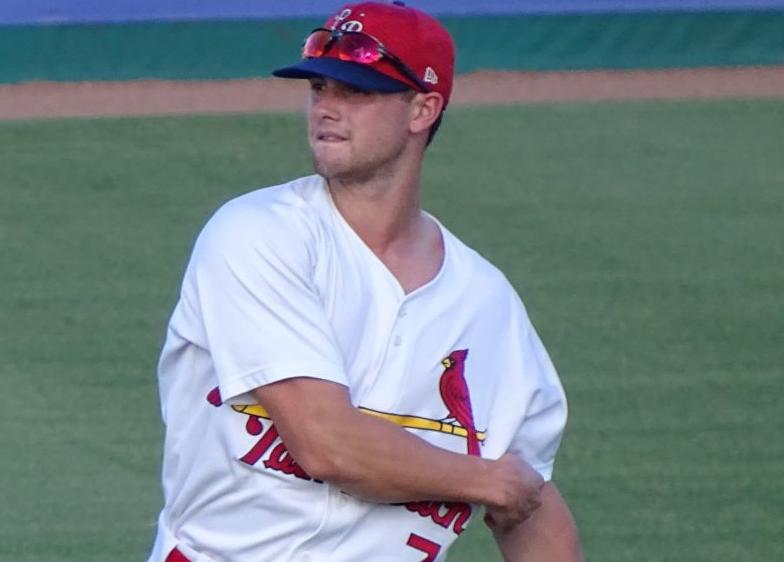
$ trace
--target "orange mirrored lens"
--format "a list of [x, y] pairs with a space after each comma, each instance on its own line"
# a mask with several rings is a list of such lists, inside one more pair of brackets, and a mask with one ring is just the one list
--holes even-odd
[[332, 36], [330, 32], [326, 30], [317, 30], [310, 35], [305, 42], [302, 52], [302, 57], [319, 57], [324, 54], [326, 47], [329, 43]]
[[372, 37], [358, 33], [347, 33], [342, 35], [337, 43], [337, 51], [338, 57], [342, 60], [354, 62], [362, 64], [371, 64], [380, 60], [383, 56], [379, 45]]

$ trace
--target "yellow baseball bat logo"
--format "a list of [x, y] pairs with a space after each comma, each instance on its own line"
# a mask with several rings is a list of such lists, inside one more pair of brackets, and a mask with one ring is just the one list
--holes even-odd
[[[467, 437], [468, 433], [462, 426], [433, 419], [416, 416], [394, 414], [375, 410], [363, 407], [358, 408], [364, 414], [384, 419], [404, 428], [419, 429], [439, 432], [463, 437]], [[257, 404], [253, 405], [233, 405], [232, 408], [236, 412], [265, 419], [271, 419], [265, 408], [260, 405]], [[477, 432], [477, 439], [483, 442], [486, 438], [486, 432]]]

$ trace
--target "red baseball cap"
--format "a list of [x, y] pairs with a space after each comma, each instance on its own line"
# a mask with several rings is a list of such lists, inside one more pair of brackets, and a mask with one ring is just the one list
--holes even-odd
[[[345, 5], [325, 22], [324, 28], [335, 31], [358, 32], [371, 36], [381, 43], [386, 51], [398, 59], [418, 77], [430, 91], [438, 92], [443, 96], [446, 107], [452, 91], [455, 54], [454, 42], [445, 27], [429, 14], [395, 1], [390, 4], [378, 2], [365, 2]], [[365, 64], [339, 59], [335, 49], [330, 49], [318, 57], [304, 59], [298, 64], [275, 70], [273, 75], [286, 78], [307, 78], [323, 76], [337, 80], [368, 91], [395, 92], [411, 89], [422, 90], [416, 83], [385, 57], [376, 62]]]

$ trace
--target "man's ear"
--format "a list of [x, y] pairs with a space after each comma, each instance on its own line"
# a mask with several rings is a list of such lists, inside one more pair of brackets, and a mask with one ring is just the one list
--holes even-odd
[[444, 101], [441, 93], [432, 92], [428, 93], [417, 93], [412, 101], [411, 108], [411, 112], [410, 131], [414, 134], [429, 130], [441, 114], [444, 106]]

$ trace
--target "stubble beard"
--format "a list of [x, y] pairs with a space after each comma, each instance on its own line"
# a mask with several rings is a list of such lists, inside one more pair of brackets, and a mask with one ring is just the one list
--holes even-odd
[[329, 182], [338, 182], [345, 185], [360, 184], [367, 183], [378, 177], [388, 175], [393, 167], [393, 163], [400, 157], [403, 150], [401, 146], [398, 151], [384, 156], [384, 157], [366, 161], [348, 160], [341, 160], [332, 162], [318, 157], [312, 148], [311, 155], [313, 167], [316, 173], [323, 177]]
[[312, 154], [313, 167], [316, 173], [323, 177], [329, 182], [338, 182], [344, 184], [350, 184], [361, 183], [372, 179], [375, 173], [375, 169], [371, 166], [363, 166], [356, 164], [334, 163], [330, 163], [318, 158], [315, 154]]

